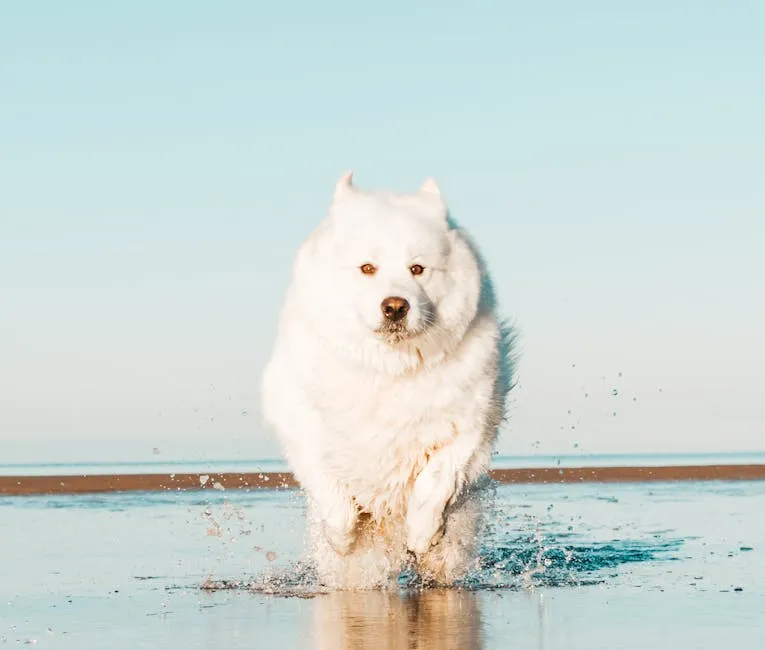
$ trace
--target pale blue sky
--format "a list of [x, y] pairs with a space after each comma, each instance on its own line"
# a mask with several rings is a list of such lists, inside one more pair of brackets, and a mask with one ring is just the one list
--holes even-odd
[[46, 459], [66, 453], [94, 458], [141, 454], [158, 445], [166, 457], [195, 453], [217, 458], [273, 452], [257, 416], [257, 387], [296, 246], [324, 214], [336, 176], [353, 167], [361, 186], [415, 189], [428, 174], [437, 177], [456, 217], [474, 233], [493, 269], [503, 310], [521, 327], [523, 355], [510, 428], [501, 445], [502, 452], [765, 450], [765, 50], [765, 5], [761, 2], [440, 2], [149, 2], [109, 3], [74, 0], [4, 3], [0, 9], [0, 459]]

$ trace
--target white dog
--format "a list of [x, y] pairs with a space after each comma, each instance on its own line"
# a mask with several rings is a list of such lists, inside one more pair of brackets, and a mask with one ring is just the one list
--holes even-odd
[[453, 224], [436, 183], [429, 178], [415, 194], [367, 192], [354, 188], [350, 171], [338, 182], [329, 214], [298, 251], [272, 357], [263, 374], [262, 394], [265, 419], [275, 428], [293, 472], [307, 494], [313, 553], [321, 582], [331, 588], [370, 588], [389, 584], [410, 561], [421, 577], [434, 583], [451, 584], [468, 572], [474, 553], [480, 512], [476, 487], [485, 478], [511, 383], [511, 338], [496, 317], [491, 285], [479, 257], [464, 232]]

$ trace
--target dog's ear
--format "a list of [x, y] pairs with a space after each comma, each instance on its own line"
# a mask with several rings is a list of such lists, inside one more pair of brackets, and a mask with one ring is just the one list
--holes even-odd
[[419, 193], [422, 194], [430, 195], [441, 198], [441, 192], [439, 187], [436, 181], [432, 177], [428, 177], [423, 183], [419, 189]]
[[426, 212], [438, 221], [446, 222], [448, 218], [448, 209], [439, 187], [435, 180], [429, 176], [422, 184], [416, 196], [419, 198], [419, 204], [426, 208]]
[[353, 193], [355, 190], [353, 183], [353, 171], [350, 170], [345, 172], [337, 182], [335, 187], [334, 198], [338, 199]]

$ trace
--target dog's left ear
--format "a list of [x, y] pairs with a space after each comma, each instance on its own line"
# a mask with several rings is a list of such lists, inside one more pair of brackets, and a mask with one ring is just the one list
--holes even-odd
[[417, 194], [421, 197], [421, 204], [427, 205], [427, 212], [431, 214], [437, 220], [446, 223], [448, 218], [448, 210], [438, 185], [431, 176], [424, 181]]

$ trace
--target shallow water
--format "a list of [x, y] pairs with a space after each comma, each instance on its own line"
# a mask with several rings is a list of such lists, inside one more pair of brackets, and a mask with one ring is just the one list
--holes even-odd
[[498, 486], [478, 567], [461, 590], [418, 590], [407, 586], [405, 575], [396, 593], [323, 594], [302, 561], [304, 501], [298, 492], [140, 493], [45, 497], [0, 498], [0, 645], [30, 644], [55, 648], [260, 648], [276, 642], [285, 648], [642, 648], [765, 648], [765, 483], [712, 482], [671, 484]]

